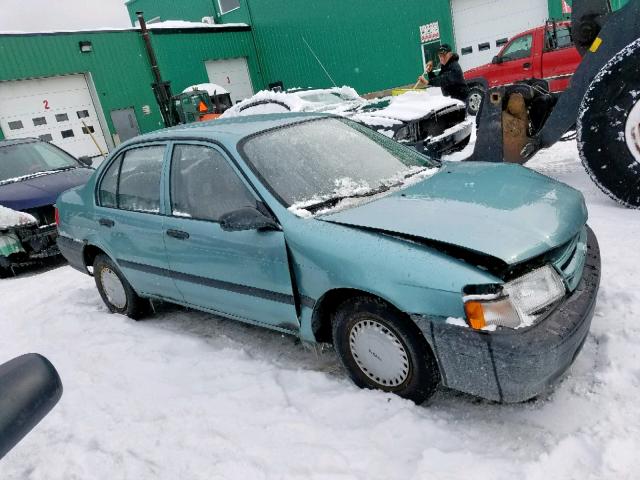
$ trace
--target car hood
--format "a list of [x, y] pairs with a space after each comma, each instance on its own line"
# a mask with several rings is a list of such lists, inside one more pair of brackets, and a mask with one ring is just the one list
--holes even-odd
[[73, 187], [85, 184], [94, 171], [93, 169], [85, 168], [74, 168], [74, 169], [47, 174], [26, 179], [12, 183], [0, 185], [0, 205], [16, 210], [23, 210], [48, 205], [54, 204], [59, 194]]
[[567, 242], [578, 233], [587, 220], [587, 210], [581, 193], [566, 185], [517, 165], [466, 162], [444, 164], [437, 174], [415, 185], [357, 207], [317, 217], [322, 220], [339, 224], [410, 236], [460, 247], [470, 251], [497, 258], [510, 265], [531, 259]]
[[398, 96], [391, 98], [390, 102], [379, 109], [362, 109], [353, 118], [362, 117], [362, 120], [366, 118], [365, 123], [374, 123], [373, 119], [386, 119], [395, 120], [397, 123], [414, 121], [434, 114], [450, 108], [455, 109], [465, 109], [465, 104], [458, 100], [441, 95], [433, 94], [427, 90], [418, 90], [416, 91], [410, 91]]

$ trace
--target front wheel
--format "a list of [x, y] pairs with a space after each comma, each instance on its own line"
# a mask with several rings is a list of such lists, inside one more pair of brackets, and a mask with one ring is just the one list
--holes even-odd
[[640, 38], [626, 47], [612, 58], [601, 70], [591, 83], [582, 102], [577, 124], [578, 144], [579, 155], [586, 170], [599, 188], [619, 203], [630, 208], [640, 208], [640, 67]]
[[358, 297], [347, 300], [338, 308], [333, 320], [333, 334], [334, 346], [345, 369], [355, 384], [362, 388], [376, 389], [391, 392], [420, 404], [432, 396], [440, 380], [437, 364], [428, 344], [417, 327], [401, 313], [382, 301], [368, 297]]
[[467, 113], [474, 116], [478, 114], [483, 99], [485, 94], [485, 90], [482, 87], [476, 86], [470, 88], [469, 93], [467, 100]]
[[122, 273], [111, 259], [107, 256], [103, 254], [96, 255], [93, 265], [93, 273], [96, 285], [102, 299], [111, 312], [123, 314], [131, 318], [136, 320], [140, 319], [149, 313], [151, 309], [150, 300], [139, 297], [133, 289]]

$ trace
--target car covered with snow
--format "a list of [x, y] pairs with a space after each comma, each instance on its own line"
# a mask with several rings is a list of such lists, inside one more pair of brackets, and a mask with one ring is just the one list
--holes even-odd
[[223, 114], [224, 118], [246, 115], [272, 113], [299, 112], [323, 112], [347, 117], [371, 128], [395, 140], [413, 147], [419, 151], [435, 157], [463, 149], [469, 142], [474, 122], [467, 118], [464, 102], [444, 96], [439, 88], [409, 91], [401, 95], [368, 100], [361, 97], [352, 87], [339, 87], [326, 89], [294, 89], [284, 92], [262, 91], [230, 108]]
[[523, 401], [540, 393], [572, 364], [587, 337], [599, 287], [600, 261], [597, 240], [588, 226], [584, 197], [575, 189], [518, 165], [476, 162], [439, 162], [351, 120], [326, 114], [292, 113], [234, 118], [175, 128], [138, 137], [118, 147], [87, 183], [59, 197], [59, 247], [72, 266], [94, 277], [98, 291], [109, 310], [138, 319], [151, 312], [151, 299], [164, 300], [297, 336], [307, 342], [332, 342], [347, 372], [357, 385], [392, 392], [421, 403], [440, 385], [501, 402]]
[[27, 265], [59, 254], [55, 241], [57, 232], [54, 215], [54, 204], [58, 195], [67, 189], [83, 184], [91, 175], [94, 169], [88, 168], [87, 161], [83, 163], [52, 144], [35, 139], [14, 139], [0, 141], [0, 277], [9, 275], [15, 267]]

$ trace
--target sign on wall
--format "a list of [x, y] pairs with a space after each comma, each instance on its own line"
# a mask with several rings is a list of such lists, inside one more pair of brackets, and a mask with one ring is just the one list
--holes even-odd
[[421, 43], [424, 43], [440, 39], [439, 22], [436, 21], [425, 25], [420, 26], [420, 31]]

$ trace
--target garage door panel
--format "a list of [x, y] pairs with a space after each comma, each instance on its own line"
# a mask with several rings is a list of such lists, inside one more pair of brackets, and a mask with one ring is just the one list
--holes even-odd
[[[0, 82], [0, 126], [6, 138], [38, 137], [51, 142], [77, 156], [96, 156], [101, 154], [91, 138], [92, 134], [103, 151], [107, 150], [105, 139], [84, 75], [69, 75], [58, 77]], [[23, 128], [15, 128], [17, 122], [21, 122]]]
[[[516, 34], [543, 24], [548, 17], [548, 5], [547, 0], [514, 0], [510, 1], [500, 0], [452, 0], [452, 8], [456, 45], [459, 52], [468, 47], [472, 48], [472, 54], [461, 55], [460, 65], [466, 70], [489, 62], [501, 50], [502, 46], [495, 43], [504, 38], [510, 38]], [[479, 51], [479, 45], [489, 43], [489, 49]]]
[[232, 101], [235, 103], [246, 98], [251, 97], [254, 93], [250, 77], [246, 58], [236, 58], [232, 59], [210, 61], [206, 61], [205, 65], [210, 82], [220, 85], [229, 91]]

